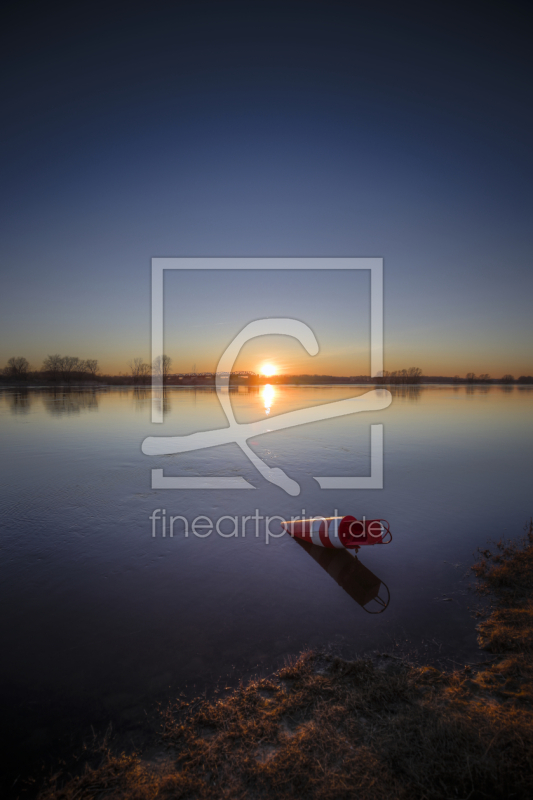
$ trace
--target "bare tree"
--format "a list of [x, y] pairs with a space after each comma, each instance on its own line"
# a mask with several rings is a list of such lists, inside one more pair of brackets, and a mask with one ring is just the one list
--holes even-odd
[[422, 371], [419, 367], [412, 367], [408, 369], [397, 370], [390, 372], [386, 370], [383, 371], [381, 379], [381, 383], [402, 384], [420, 383]]
[[138, 373], [138, 369], [141, 362], [142, 364], [142, 359], [134, 358], [128, 362], [128, 367], [131, 373], [134, 383], [137, 383]]
[[166, 383], [170, 370], [172, 360], [168, 355], [161, 356], [156, 357], [153, 362], [153, 371], [155, 375], [160, 376], [163, 384]]
[[138, 383], [144, 373], [144, 365], [143, 360], [140, 356], [130, 361], [128, 364], [134, 383]]
[[57, 380], [60, 378], [67, 383], [71, 381], [74, 376], [81, 378], [87, 375], [96, 375], [99, 369], [97, 360], [82, 360], [78, 357], [70, 356], [62, 356], [57, 354], [47, 356], [43, 363], [42, 371], [47, 373], [51, 380]]
[[70, 382], [74, 373], [79, 372], [83, 365], [83, 364], [78, 357], [64, 356], [62, 359], [62, 365], [61, 370], [63, 379], [67, 382]]
[[150, 365], [143, 361], [142, 357], [137, 357], [127, 363], [134, 383], [147, 383], [151, 373]]
[[478, 380], [481, 382], [488, 382], [492, 379], [491, 378], [490, 374], [484, 373], [480, 375], [479, 376]]
[[58, 354], [53, 355], [49, 355], [43, 362], [42, 371], [48, 373], [51, 380], [58, 380], [61, 374], [62, 370], [63, 358]]
[[471, 372], [466, 374], [466, 378], [467, 382], [473, 383], [476, 379], [476, 377], [475, 373]]
[[151, 373], [150, 365], [143, 362], [140, 367], [139, 376], [141, 383], [148, 383]]
[[26, 379], [29, 369], [29, 363], [25, 357], [11, 357], [8, 361], [6, 366], [3, 371], [5, 376], [17, 379]]
[[514, 376], [510, 374], [506, 374], [502, 377], [501, 382], [504, 383], [509, 384], [514, 382]]
[[422, 369], [417, 367], [412, 367], [407, 370], [407, 377], [409, 383], [420, 383], [422, 375]]
[[85, 372], [94, 379], [96, 377], [100, 370], [99, 364], [97, 359], [87, 359], [84, 363], [85, 367]]

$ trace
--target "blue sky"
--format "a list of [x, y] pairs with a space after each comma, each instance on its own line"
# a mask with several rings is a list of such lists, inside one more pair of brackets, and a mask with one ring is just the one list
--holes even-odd
[[[385, 262], [385, 367], [391, 369], [420, 365], [426, 374], [533, 374], [532, 340], [531, 65], [528, 22], [524, 4], [423, 5], [324, 3], [198, 3], [123, 6], [91, 4], [75, 14], [68, 6], [41, 7], [28, 13], [17, 4], [5, 6], [2, 49], [4, 65], [0, 96], [6, 114], [1, 161], [2, 196], [0, 365], [12, 355], [25, 355], [36, 368], [48, 352], [98, 358], [105, 372], [127, 371], [127, 360], [150, 353], [150, 257], [158, 256], [380, 256]], [[256, 276], [198, 283], [192, 274], [175, 294], [176, 307], [188, 307], [176, 319], [168, 349], [176, 369], [211, 369], [221, 346], [220, 334], [253, 319], [259, 295], [261, 316], [289, 315], [296, 294], [315, 319], [322, 310], [321, 353], [314, 373], [365, 374], [368, 298], [363, 284], [332, 283], [328, 273], [303, 284]], [[300, 351], [275, 341], [256, 343], [240, 367], [253, 369], [266, 352], [290, 371], [305, 371]], [[214, 309], [220, 330], [210, 334]]]

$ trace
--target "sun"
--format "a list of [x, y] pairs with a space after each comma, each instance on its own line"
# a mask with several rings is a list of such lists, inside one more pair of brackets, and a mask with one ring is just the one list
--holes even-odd
[[278, 372], [275, 366], [269, 363], [262, 365], [260, 372], [263, 375], [269, 377], [274, 375]]

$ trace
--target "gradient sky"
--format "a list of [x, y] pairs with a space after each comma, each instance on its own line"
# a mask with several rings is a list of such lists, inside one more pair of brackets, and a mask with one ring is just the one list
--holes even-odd
[[[25, 355], [36, 368], [50, 352], [98, 358], [105, 372], [126, 372], [130, 358], [150, 355], [150, 259], [154, 256], [380, 256], [385, 262], [385, 367], [390, 370], [417, 365], [427, 374], [533, 374], [532, 337], [532, 33], [528, 3], [362, 3], [325, 2], [97, 4], [3, 4], [1, 24], [2, 192], [0, 367], [11, 355]], [[167, 350], [177, 371], [210, 369], [235, 332], [258, 316], [290, 316], [294, 306], [305, 309], [321, 343], [321, 354], [311, 360], [298, 345], [272, 337], [246, 346], [237, 367], [255, 370], [262, 360], [277, 360], [284, 371], [348, 374], [368, 373], [368, 278], [320, 273], [302, 282], [301, 276], [262, 274], [219, 276], [187, 274], [168, 280]]]

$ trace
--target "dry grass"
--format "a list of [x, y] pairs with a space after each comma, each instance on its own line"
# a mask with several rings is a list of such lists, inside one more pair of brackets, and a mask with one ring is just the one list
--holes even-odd
[[481, 560], [472, 568], [478, 579], [478, 592], [492, 596], [493, 604], [490, 615], [478, 625], [480, 646], [487, 651], [502, 655], [497, 664], [484, 672], [480, 679], [484, 688], [507, 698], [529, 703], [533, 703], [533, 520], [522, 539], [514, 542], [498, 541], [492, 548], [480, 551]]
[[446, 673], [384, 657], [350, 662], [307, 653], [292, 661], [271, 678], [251, 682], [226, 697], [213, 702], [177, 703], [163, 714], [163, 736], [172, 759], [163, 766], [149, 765], [139, 756], [104, 754], [101, 763], [59, 787], [58, 778], [41, 796], [41, 800], [98, 800], [102, 798], [176, 798], [235, 800], [242, 798], [310, 798], [317, 800], [416, 798], [530, 798], [533, 784], [533, 727], [532, 634], [533, 526], [519, 544], [497, 544], [494, 553], [486, 550], [474, 568], [481, 592], [490, 592], [496, 607], [480, 627], [480, 644], [503, 655], [486, 667]]

